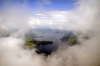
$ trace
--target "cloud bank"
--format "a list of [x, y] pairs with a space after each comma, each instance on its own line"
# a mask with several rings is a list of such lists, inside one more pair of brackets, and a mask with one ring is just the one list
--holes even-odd
[[[2, 38], [0, 40], [0, 66], [100, 66], [100, 29], [99, 31], [100, 22], [99, 24], [100, 18], [100, 1], [98, 0], [80, 0], [76, 3], [74, 4], [79, 5], [72, 11], [55, 11], [45, 12], [43, 15], [39, 14], [37, 16], [33, 14], [33, 15], [28, 12], [22, 10], [22, 11], [19, 10], [15, 8], [10, 9], [12, 10], [7, 10], [6, 12], [2, 13], [0, 13], [3, 16], [0, 16], [0, 24], [2, 29], [18, 28], [20, 30], [24, 29], [22, 30], [26, 30], [25, 31], [31, 26], [37, 27], [35, 26], [41, 27], [38, 25], [49, 26], [55, 28], [60, 28], [67, 30], [79, 31], [86, 32], [89, 30], [91, 30], [95, 31], [93, 35], [94, 35], [93, 37], [86, 41], [80, 43], [82, 43], [81, 45], [77, 45], [70, 47], [64, 47], [60, 48], [55, 52], [54, 52], [50, 55], [48, 57], [42, 56], [44, 55], [39, 55], [35, 53], [35, 49], [31, 50], [26, 49], [26, 50], [22, 48], [22, 47], [25, 42], [22, 35], [22, 37], [16, 37], [14, 36], [12, 35], [8, 37]], [[24, 34], [19, 32], [19, 34], [16, 33], [16, 36], [18, 36]], [[44, 15], [46, 14], [47, 16]], [[29, 27], [27, 26], [29, 25]], [[20, 31], [22, 32], [24, 31]], [[44, 17], [46, 18], [43, 18]]]

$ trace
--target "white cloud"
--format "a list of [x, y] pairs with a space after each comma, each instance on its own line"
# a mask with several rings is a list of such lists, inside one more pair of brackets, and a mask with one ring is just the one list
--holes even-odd
[[[22, 13], [17, 12], [19, 13], [14, 12], [14, 14], [11, 9], [11, 12], [6, 12], [2, 15], [0, 15], [0, 16], [2, 19], [0, 23], [0, 25], [2, 25], [8, 28], [12, 26], [10, 24], [14, 25], [13, 26], [13, 28], [16, 27], [23, 28], [27, 27], [26, 23], [29, 22], [31, 23], [29, 24], [36, 26], [34, 27], [39, 27], [39, 25], [53, 28], [64, 29], [70, 28], [75, 29], [80, 29], [83, 31], [84, 31], [83, 29], [88, 29], [88, 27], [91, 28], [90, 25], [92, 22], [93, 24], [93, 28], [96, 30], [96, 31], [93, 35], [95, 36], [85, 41], [82, 41], [80, 45], [76, 45], [69, 47], [67, 47], [64, 45], [60, 47], [59, 48], [58, 50], [54, 52], [50, 55], [47, 57], [45, 57], [41, 55], [36, 54], [34, 49], [30, 51], [28, 48], [28, 50], [23, 49], [22, 47], [24, 43], [23, 36], [23, 30], [20, 32], [19, 32], [13, 36], [8, 37], [0, 39], [0, 66], [100, 66], [100, 8], [99, 4], [98, 3], [100, 0], [88, 0], [81, 0], [80, 7], [76, 10], [68, 12], [69, 11], [63, 11], [65, 13], [62, 13], [62, 11], [56, 11], [57, 12], [51, 11], [44, 14], [48, 17], [45, 19], [39, 17], [43, 17], [45, 16], [40, 16], [31, 15], [29, 14], [28, 16], [26, 12], [23, 14], [24, 11], [20, 12]], [[98, 4], [99, 5], [95, 5], [94, 6], [95, 2], [96, 1], [96, 4]], [[20, 38], [15, 38], [18, 36]], [[6, 25], [10, 25], [9, 27]], [[60, 17], [56, 16], [59, 15]], [[93, 1], [94, 1], [94, 3], [92, 3]], [[15, 24], [12, 24], [13, 22]], [[88, 35], [88, 33], [85, 34]], [[54, 34], [54, 35], [58, 36], [55, 34]], [[91, 5], [93, 6], [92, 8]], [[89, 1], [89, 3], [87, 2]], [[60, 18], [61, 16], [61, 20]], [[81, 39], [80, 37], [79, 39]]]
[[[54, 27], [57, 28], [61, 28], [61, 26], [62, 26], [67, 23], [65, 22], [68, 22], [68, 15], [69, 15], [67, 11], [50, 11], [48, 12], [47, 12], [43, 14], [37, 14], [37, 17], [35, 17], [33, 16], [30, 20], [30, 24], [32, 24], [32, 26], [36, 26], [37, 24], [38, 28], [40, 26], [46, 26], [47, 27], [48, 26], [50, 28]], [[45, 18], [45, 19], [44, 20], [44, 18]], [[63, 28], [64, 27], [62, 27], [62, 28]]]
[[[20, 7], [20, 11], [18, 8], [12, 7], [14, 8], [8, 8], [10, 9], [5, 12], [4, 13], [0, 12], [0, 25], [3, 25], [3, 28], [9, 29], [10, 28], [27, 28], [31, 27], [30, 28], [32, 27], [37, 28], [41, 27], [50, 28], [63, 29], [67, 30], [68, 29], [79, 29], [77, 30], [81, 29], [79, 30], [84, 29], [90, 29], [89, 26], [91, 26], [91, 21], [94, 21], [90, 19], [93, 18], [93, 17], [95, 13], [95, 9], [93, 10], [91, 6], [86, 6], [90, 4], [86, 4], [84, 5], [80, 5], [80, 6], [75, 9], [77, 10], [67, 11], [55, 11], [57, 10], [50, 11], [46, 11], [36, 14], [32, 14], [34, 13], [27, 12], [27, 9], [21, 9]], [[82, 2], [83, 4], [85, 3], [83, 2]], [[87, 25], [88, 23], [88, 27]], [[82, 28], [79, 28], [80, 27]]]

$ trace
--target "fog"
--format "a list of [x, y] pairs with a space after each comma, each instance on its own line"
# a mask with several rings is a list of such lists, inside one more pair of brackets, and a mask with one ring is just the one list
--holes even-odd
[[[75, 4], [77, 5], [73, 10], [69, 11], [56, 11], [42, 12], [47, 15], [48, 15], [49, 18], [45, 19], [36, 18], [36, 16], [35, 14], [28, 11], [27, 10], [28, 6], [27, 8], [22, 7], [18, 8], [20, 5], [18, 6], [8, 7], [2, 12], [0, 12], [0, 30], [3, 31], [8, 31], [11, 29], [18, 29], [18, 31], [14, 33], [10, 33], [12, 34], [8, 37], [1, 37], [0, 40], [0, 66], [100, 66], [100, 32], [99, 28], [100, 24], [100, 1], [98, 0], [78, 0]], [[22, 48], [25, 43], [25, 33], [27, 33], [29, 29], [29, 28], [34, 27], [34, 28], [38, 27], [43, 27], [44, 29], [44, 25], [46, 27], [48, 26], [54, 29], [54, 28], [62, 30], [63, 29], [67, 31], [67, 30], [71, 30], [76, 33], [78, 31], [79, 31], [88, 35], [92, 33], [87, 32], [90, 31], [94, 32], [93, 33], [90, 39], [85, 41], [81, 41], [81, 43], [80, 45], [68, 46], [60, 44], [60, 46], [57, 51], [54, 52], [50, 55], [47, 57], [43, 55], [45, 54], [38, 54], [34, 51], [37, 49], [33, 48], [32, 50]], [[60, 20], [59, 17], [55, 17], [59, 14], [63, 16]], [[46, 21], [51, 22], [48, 24], [47, 22], [46, 24]], [[43, 23], [45, 23], [41, 26], [41, 22]], [[83, 39], [78, 36], [79, 38], [77, 39]], [[66, 16], [67, 18], [67, 19], [65, 18]], [[67, 17], [66, 15], [67, 13]], [[35, 18], [35, 22], [34, 20]], [[45, 22], [43, 22], [44, 20]], [[61, 20], [61, 24], [60, 22]], [[56, 23], [53, 23], [54, 22]], [[56, 25], [58, 26], [55, 26]]]

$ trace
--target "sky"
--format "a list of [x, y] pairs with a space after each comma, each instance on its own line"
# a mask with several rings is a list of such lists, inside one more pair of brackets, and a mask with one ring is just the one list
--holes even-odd
[[[69, 25], [68, 20], [70, 17], [70, 11], [73, 11], [75, 9], [77, 0], [0, 0], [0, 13], [1, 11], [0, 15], [1, 13], [0, 19], [1, 23], [4, 22], [4, 24], [2, 26], [7, 29], [12, 26], [12, 28], [15, 27], [19, 27], [17, 28], [21, 27], [19, 25], [22, 24], [26, 24], [26, 22], [28, 22], [32, 28], [43, 28], [62, 29]], [[73, 20], [70, 20], [70, 24], [72, 21]], [[17, 23], [18, 25], [16, 25]]]
[[[72, 10], [73, 9], [75, 5], [73, 4], [77, 1], [75, 0], [0, 0], [0, 9], [4, 8], [6, 6], [12, 6], [21, 4], [21, 5], [30, 7], [31, 8], [36, 11], [41, 10], [39, 9], [50, 10]], [[5, 6], [5, 4], [6, 4], [6, 5]]]

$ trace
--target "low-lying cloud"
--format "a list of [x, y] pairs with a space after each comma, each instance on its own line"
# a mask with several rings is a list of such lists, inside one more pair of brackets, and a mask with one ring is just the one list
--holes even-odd
[[[42, 18], [40, 17], [41, 15], [38, 14], [38, 16], [35, 15], [23, 10], [21, 12], [19, 9], [15, 8], [11, 8], [11, 10], [6, 10], [8, 11], [2, 12], [0, 14], [1, 14], [0, 19], [0, 25], [1, 25], [0, 29], [4, 30], [5, 29], [17, 28], [21, 31], [17, 32], [19, 33], [11, 34], [11, 36], [3, 38], [0, 39], [0, 66], [100, 66], [100, 29], [99, 31], [100, 22], [99, 24], [100, 18], [100, 1], [98, 0], [80, 0], [75, 4], [78, 5], [73, 11], [55, 11], [45, 12], [45, 13], [47, 16], [42, 15]], [[35, 52], [35, 49], [31, 50], [27, 49], [24, 49], [23, 46], [25, 42], [24, 35], [28, 28], [33, 27], [37, 27], [35, 26], [41, 27], [38, 25], [42, 25], [42, 23], [44, 23], [43, 26], [50, 25], [51, 25], [53, 28], [61, 28], [65, 30], [80, 31], [84, 33], [86, 33], [89, 31], [87, 30], [94, 31], [93, 36], [89, 40], [83, 41], [82, 40], [81, 45], [77, 45], [69, 47], [65, 46], [60, 47], [57, 51], [53, 52], [52, 54], [47, 57], [43, 56], [45, 55], [40, 55]], [[31, 20], [31, 25], [30, 23]], [[36, 23], [39, 22], [38, 24]], [[47, 23], [45, 22], [49, 22]], [[81, 39], [80, 37], [79, 39]], [[43, 18], [44, 17], [46, 18]], [[19, 36], [21, 37], [18, 37]], [[50, 22], [50, 24], [49, 23]]]

